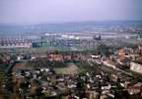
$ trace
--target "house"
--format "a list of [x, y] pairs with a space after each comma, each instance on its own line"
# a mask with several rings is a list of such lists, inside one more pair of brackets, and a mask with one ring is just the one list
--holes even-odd
[[135, 62], [130, 62], [130, 70], [135, 71], [133, 72], [141, 73], [142, 75], [142, 64]]

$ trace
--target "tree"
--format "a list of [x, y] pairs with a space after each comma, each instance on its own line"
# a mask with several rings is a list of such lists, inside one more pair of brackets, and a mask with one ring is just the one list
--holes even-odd
[[4, 73], [1, 69], [0, 72], [0, 99], [3, 99], [3, 94], [2, 87], [2, 83], [4, 80]]
[[109, 56], [111, 53], [109, 49], [111, 49], [109, 47], [104, 44], [100, 44], [97, 48], [97, 52], [98, 52], [102, 55], [104, 55]]

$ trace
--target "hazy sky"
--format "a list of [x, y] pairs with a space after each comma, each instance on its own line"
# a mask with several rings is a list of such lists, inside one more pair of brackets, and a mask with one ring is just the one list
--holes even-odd
[[7, 23], [26, 24], [31, 24], [46, 23], [50, 23], [55, 22], [53, 23], [60, 22], [80, 21], [97, 20], [142, 20], [142, 0], [0, 0], [0, 23]]

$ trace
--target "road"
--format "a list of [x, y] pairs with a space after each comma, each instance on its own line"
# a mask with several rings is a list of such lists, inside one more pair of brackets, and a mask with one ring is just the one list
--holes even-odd
[[123, 79], [121, 80], [127, 81], [125, 80], [129, 81], [130, 81], [130, 80], [135, 82], [138, 81], [142, 81], [142, 78], [138, 78], [139, 75], [135, 75], [130, 72], [128, 72], [124, 70], [117, 68], [112, 68], [107, 66], [103, 64], [98, 64], [98, 62], [96, 62], [96, 61], [92, 59], [88, 59], [87, 63], [88, 61], [88, 63], [91, 67], [94, 66], [94, 68], [99, 70], [102, 71], [107, 72], [109, 74], [113, 74], [117, 75]]

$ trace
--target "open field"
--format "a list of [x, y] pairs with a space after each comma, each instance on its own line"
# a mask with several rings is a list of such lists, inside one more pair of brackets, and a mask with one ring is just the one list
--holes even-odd
[[55, 70], [57, 74], [78, 74], [79, 72], [79, 68], [73, 63], [69, 63], [67, 67], [57, 68], [53, 69]]

